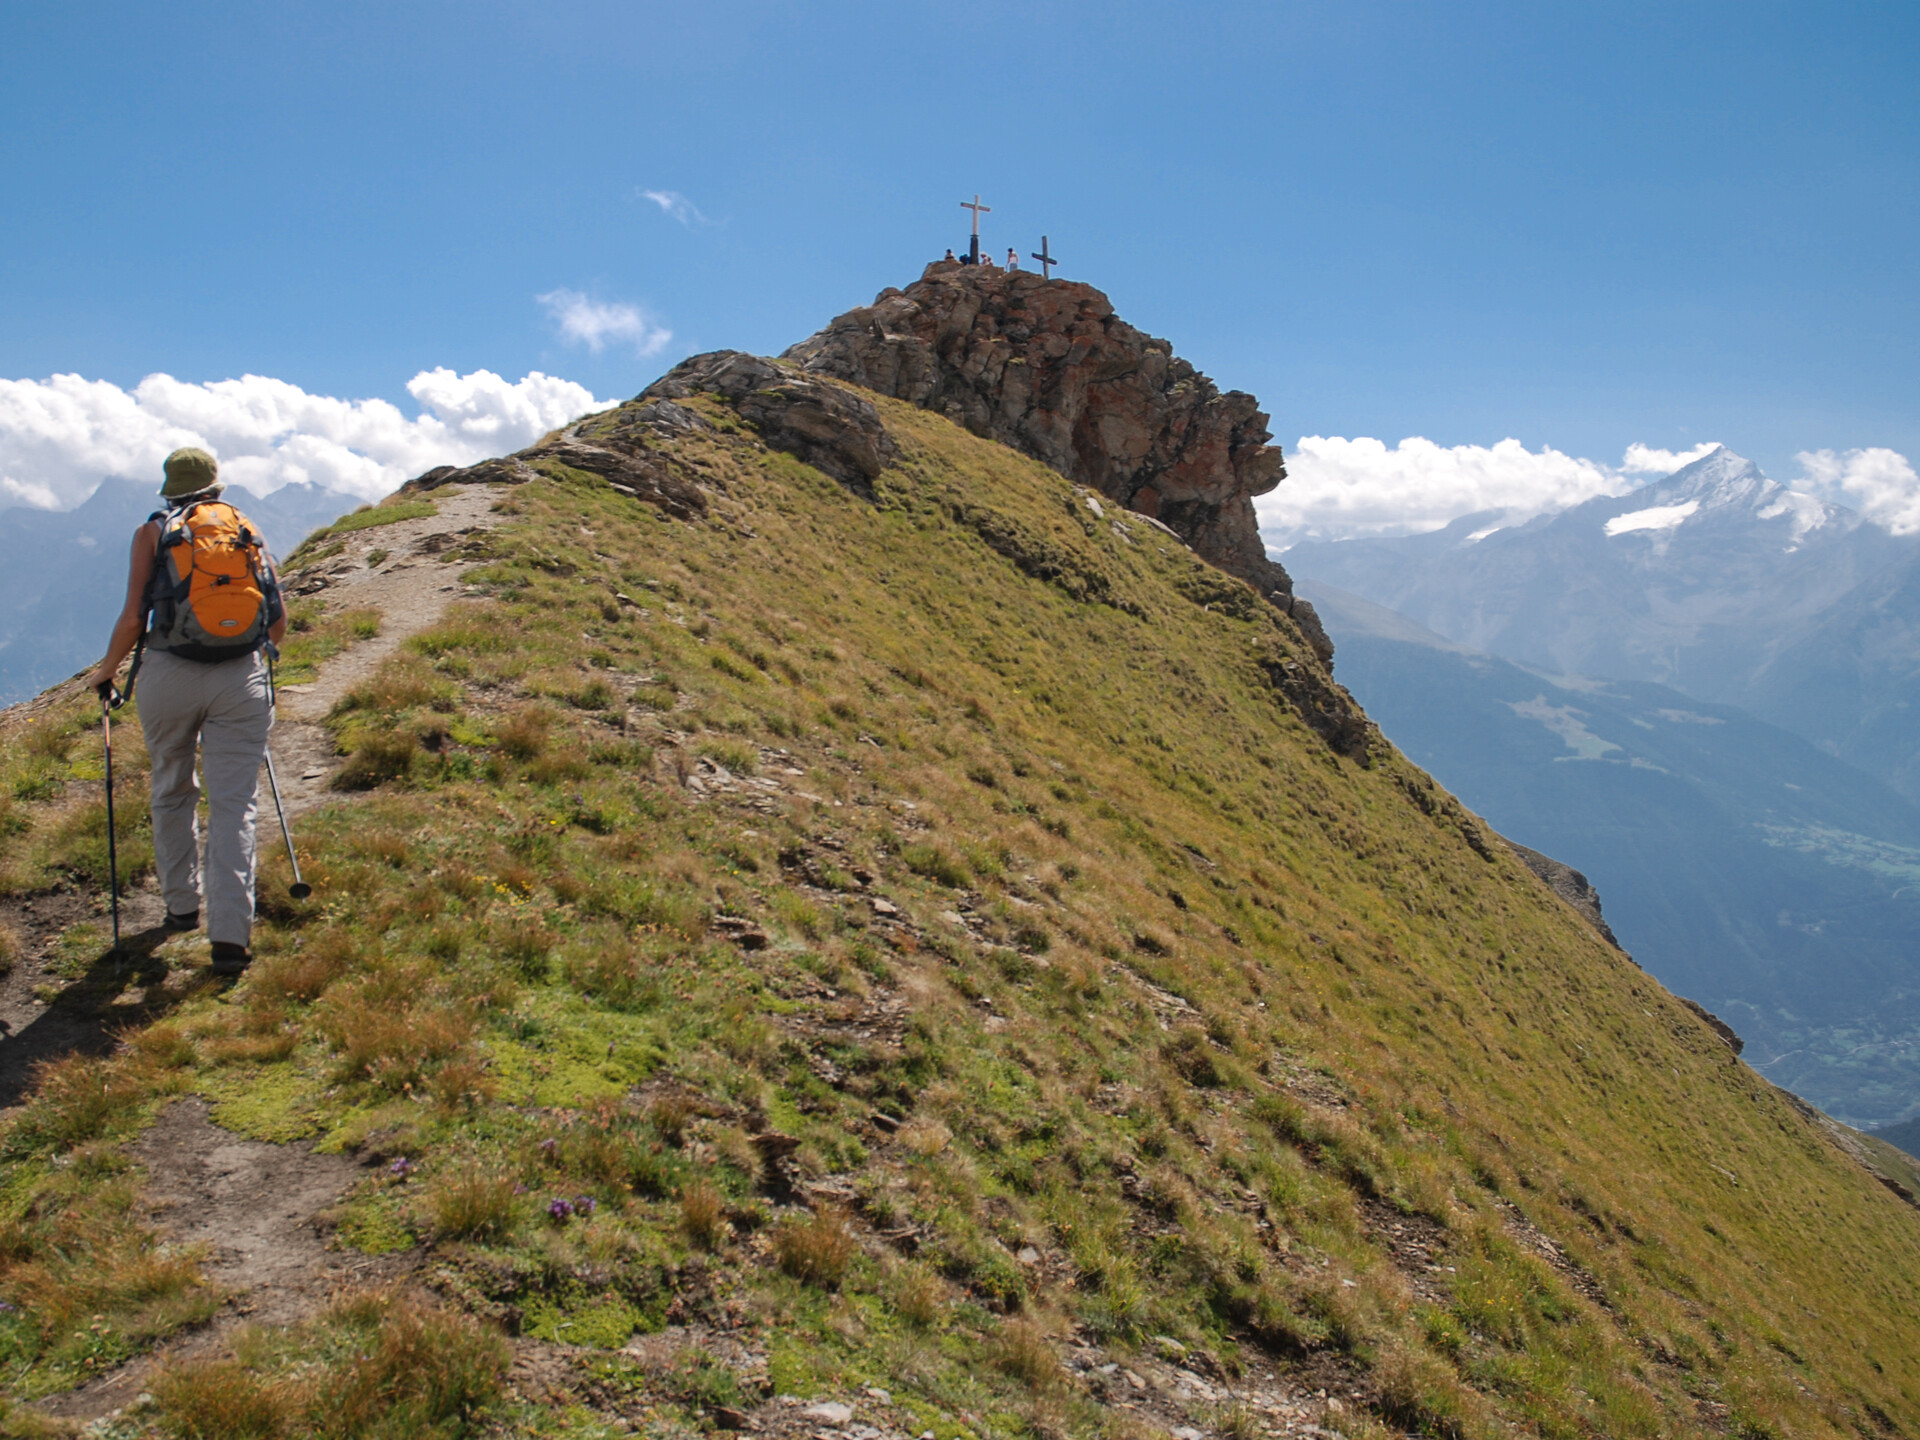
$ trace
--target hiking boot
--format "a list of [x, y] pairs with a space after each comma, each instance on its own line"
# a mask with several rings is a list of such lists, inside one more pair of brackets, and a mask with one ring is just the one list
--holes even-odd
[[243, 946], [225, 942], [213, 942], [211, 946], [212, 957], [211, 970], [214, 975], [224, 977], [237, 977], [247, 969], [253, 958], [249, 949]]
[[178, 914], [171, 912], [167, 914], [163, 923], [163, 928], [166, 932], [175, 933], [190, 931], [199, 928], [199, 912], [197, 908], [194, 910]]

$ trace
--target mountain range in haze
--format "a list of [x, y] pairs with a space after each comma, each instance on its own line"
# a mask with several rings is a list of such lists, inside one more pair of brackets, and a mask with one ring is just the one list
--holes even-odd
[[1651, 485], [1506, 527], [1498, 511], [1466, 516], [1433, 533], [1395, 538], [1302, 543], [1284, 553], [1289, 571], [1364, 597], [1472, 650], [1553, 672], [1659, 683], [1701, 701], [1741, 706], [1920, 800], [1920, 728], [1913, 721], [1920, 690], [1920, 536], [1899, 536], [1846, 508], [1770, 481], [1754, 464], [1723, 447]]

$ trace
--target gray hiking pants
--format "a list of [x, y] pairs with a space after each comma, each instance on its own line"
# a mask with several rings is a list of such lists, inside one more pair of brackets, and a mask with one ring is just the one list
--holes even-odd
[[138, 708], [151, 763], [151, 809], [156, 868], [168, 912], [182, 915], [201, 907], [201, 880], [196, 808], [200, 785], [195, 770], [195, 750], [199, 749], [209, 808], [205, 874], [206, 932], [211, 941], [248, 946], [254, 910], [255, 826], [258, 777], [272, 723], [265, 658], [258, 654], [216, 663], [200, 663], [149, 650], [139, 675]]

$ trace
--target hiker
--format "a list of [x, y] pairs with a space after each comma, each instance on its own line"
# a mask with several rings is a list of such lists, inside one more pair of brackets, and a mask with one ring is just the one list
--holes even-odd
[[199, 926], [202, 888], [197, 817], [196, 745], [205, 776], [209, 813], [204, 889], [214, 974], [235, 977], [250, 964], [256, 854], [255, 825], [258, 779], [272, 721], [268, 666], [260, 650], [280, 640], [287, 624], [276, 572], [257, 529], [220, 497], [219, 465], [211, 453], [192, 447], [176, 450], [164, 461], [163, 510], [155, 512], [133, 537], [125, 602], [103, 660], [86, 681], [105, 695], [126, 656], [139, 647], [127, 687], [140, 677], [140, 721], [151, 760], [151, 815], [156, 868], [167, 909], [165, 929], [179, 933]]
[[1019, 262], [1017, 254], [1014, 249], [1010, 248], [1007, 253], [1006, 268], [1008, 272], [1017, 272], [1019, 269]]
[[956, 262], [956, 256], [953, 249], [950, 247], [946, 250], [944, 258], [945, 262]]

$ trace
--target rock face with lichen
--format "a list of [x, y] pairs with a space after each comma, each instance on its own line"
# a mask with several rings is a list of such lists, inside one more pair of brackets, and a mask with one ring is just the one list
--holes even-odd
[[782, 356], [813, 373], [842, 379], [946, 415], [974, 433], [1014, 447], [1130, 509], [1165, 523], [1205, 559], [1249, 583], [1294, 617], [1325, 660], [1333, 650], [1309, 603], [1294, 600], [1290, 577], [1264, 553], [1252, 501], [1284, 479], [1283, 456], [1253, 395], [1222, 390], [1159, 340], [1119, 320], [1106, 296], [1092, 286], [991, 267], [937, 261], [907, 290], [884, 289], [872, 305], [848, 311]]

